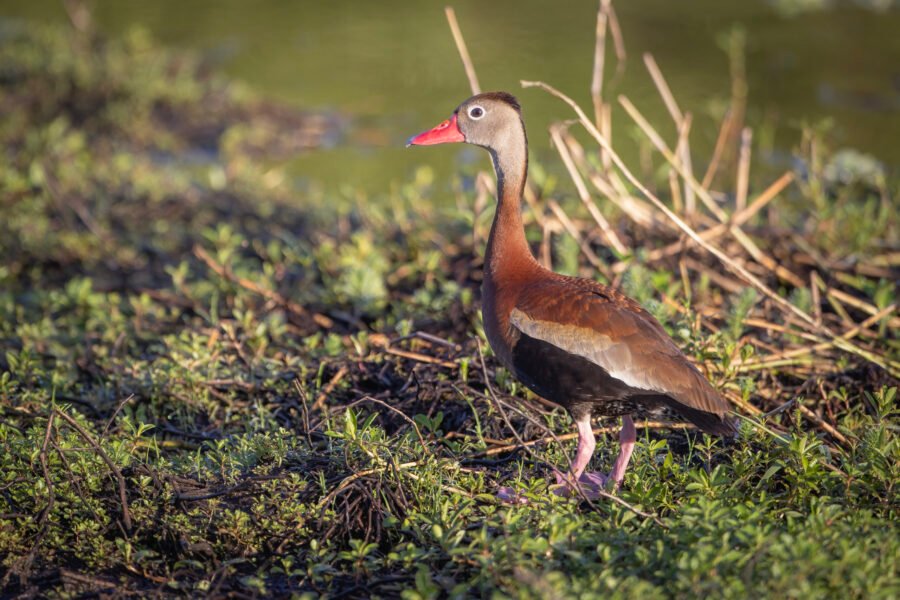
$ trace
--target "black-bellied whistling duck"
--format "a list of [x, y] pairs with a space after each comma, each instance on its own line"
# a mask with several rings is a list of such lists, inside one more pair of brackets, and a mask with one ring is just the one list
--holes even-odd
[[[631, 456], [636, 436], [633, 417], [688, 421], [707, 432], [722, 435], [736, 434], [736, 425], [726, 415], [730, 406], [688, 360], [654, 317], [618, 290], [590, 280], [559, 275], [538, 265], [526, 241], [521, 211], [521, 199], [527, 172], [527, 140], [519, 102], [509, 93], [495, 92], [476, 95], [462, 103], [450, 118], [434, 128], [411, 138], [407, 145], [429, 145], [463, 141], [486, 148], [491, 155], [497, 179], [498, 204], [486, 249], [483, 285], [483, 321], [488, 340], [501, 363], [535, 393], [567, 409], [576, 423], [579, 439], [570, 477], [556, 477], [563, 493], [577, 480], [587, 493], [595, 493], [609, 482], [620, 486]], [[592, 415], [623, 416], [619, 454], [609, 475], [584, 473], [596, 445], [590, 424]]]

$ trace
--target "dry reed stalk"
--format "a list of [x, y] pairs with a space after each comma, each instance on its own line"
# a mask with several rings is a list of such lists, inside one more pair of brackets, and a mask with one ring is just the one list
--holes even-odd
[[424, 331], [416, 331], [411, 336], [430, 343], [439, 345], [456, 350], [461, 350], [461, 346], [458, 344]]
[[581, 251], [590, 263], [604, 275], [608, 279], [612, 279], [612, 274], [605, 263], [594, 253], [589, 244], [580, 233], [579, 230], [556, 201], [552, 199], [548, 201], [548, 206], [551, 210], [567, 233], [576, 241]]
[[668, 179], [673, 208], [676, 214], [681, 214], [685, 211], [681, 196], [681, 189], [680, 189], [677, 175], [674, 170], [669, 170], [668, 175]]
[[849, 440], [835, 428], [802, 404], [797, 403], [797, 406], [800, 412], [817, 426], [825, 431], [838, 441], [845, 445], [849, 445]]
[[456, 362], [443, 360], [435, 357], [416, 352], [399, 349], [391, 347], [383, 348], [386, 353], [405, 358], [419, 362], [438, 365], [447, 368], [455, 369], [459, 366]]
[[90, 4], [79, 0], [63, 0], [62, 4], [68, 18], [72, 26], [81, 34], [88, 37], [92, 35], [95, 30], [95, 26]]
[[735, 208], [737, 212], [745, 209], [749, 183], [749, 177], [751, 157], [752, 131], [749, 127], [745, 127], [742, 132], [737, 175], [736, 187]]
[[602, 126], [604, 107], [604, 103], [602, 99], [603, 76], [605, 63], [605, 56], [606, 34], [608, 17], [601, 0], [598, 9], [596, 22], [594, 60], [593, 65], [591, 86], [590, 90], [594, 109], [595, 124], [602, 130]]
[[[681, 164], [656, 131], [627, 98], [620, 96], [619, 101], [633, 119], [672, 166], [684, 179], [686, 183], [685, 190], [695, 190], [709, 210], [724, 224], [727, 220], [725, 214], [716, 204], [709, 192], [697, 183], [687, 165]], [[738, 227], [733, 225], [729, 228], [729, 232], [750, 254], [758, 262], [774, 273], [781, 279], [797, 287], [803, 287], [802, 280], [768, 256]], [[672, 112], [673, 118], [678, 119], [681, 114], [659, 69], [650, 56], [648, 67], [665, 102]], [[746, 185], [743, 192], [746, 199]], [[749, 161], [746, 165], [749, 174]]]
[[716, 203], [707, 190], [701, 187], [692, 174], [688, 173], [684, 165], [677, 158], [659, 134], [636, 108], [627, 97], [619, 95], [619, 102], [643, 132], [648, 139], [679, 174], [693, 191], [697, 194], [708, 210], [722, 222], [727, 221], [727, 216], [724, 212]]
[[[697, 193], [705, 205], [716, 217], [720, 223], [726, 223], [728, 218], [724, 211], [717, 205], [710, 193], [697, 182], [692, 173], [667, 146], [662, 138], [631, 102], [625, 96], [620, 96], [619, 101], [631, 117], [657, 149], [686, 182], [686, 190], [691, 189]], [[792, 284], [802, 286], [802, 282], [798, 284], [799, 278], [780, 266], [773, 260], [765, 255], [747, 235], [738, 227], [731, 226], [729, 233], [759, 262], [764, 264], [778, 275]]]
[[[606, 135], [609, 140], [613, 139], [612, 126], [612, 106], [606, 102], [602, 108], [600, 126], [600, 130]], [[604, 169], [610, 170], [612, 165], [611, 161], [608, 155], [605, 151], [601, 151], [601, 163]]]
[[605, 179], [596, 173], [589, 173], [588, 178], [594, 186], [597, 191], [608, 199], [620, 209], [627, 216], [638, 225], [647, 228], [652, 228], [657, 222], [654, 218], [650, 209], [639, 199], [629, 194], [623, 192], [613, 187], [610, 180]]
[[822, 316], [820, 290], [825, 285], [816, 271], [810, 271], [810, 283], [809, 287], [811, 291], [813, 315], [818, 324], [822, 324], [823, 320]]
[[809, 378], [815, 373], [820, 373], [828, 370], [833, 364], [832, 359], [820, 358], [816, 358], [812, 356], [805, 356], [792, 359], [775, 360], [767, 363], [763, 363], [752, 365], [745, 365], [740, 368], [738, 372], [743, 373], [766, 370], [786, 371], [786, 368], [792, 368], [791, 374], [796, 377], [803, 379]]
[[887, 252], [887, 253], [871, 258], [873, 265], [887, 267], [896, 267], [900, 266], [900, 252]]
[[[786, 172], [763, 192], [747, 207], [743, 210], [733, 214], [729, 223], [715, 225], [698, 233], [705, 241], [714, 241], [726, 233], [731, 225], [739, 226], [744, 224], [775, 198], [793, 181], [794, 177], [792, 173]], [[691, 245], [691, 239], [683, 239], [663, 247], [650, 251], [643, 260], [648, 263], [654, 262], [682, 251]], [[616, 263], [613, 268], [614, 272], [624, 271], [629, 266], [627, 262]]]
[[[632, 118], [666, 159], [698, 195], [705, 205], [716, 217], [722, 223], [728, 223], [728, 217], [715, 201], [707, 190], [701, 187], [692, 174], [681, 164], [656, 131], [626, 97], [620, 96], [620, 102]], [[759, 248], [753, 240], [746, 235], [740, 227], [731, 225], [728, 232], [735, 238], [756, 261], [764, 266], [778, 277], [796, 287], [804, 287], [804, 281], [798, 276], [779, 264]]]
[[643, 58], [644, 63], [655, 85], [661, 96], [668, 111], [677, 125], [683, 122], [684, 116], [677, 103], [667, 83], [652, 54], [648, 53], [644, 53]]
[[[875, 315], [882, 312], [875, 306], [838, 289], [826, 287], [826, 295], [831, 297], [845, 304], [852, 306], [857, 309], [870, 315]], [[892, 318], [889, 322], [889, 326], [893, 328], [900, 328], [900, 319], [896, 318]]]
[[742, 397], [736, 393], [730, 390], [724, 390], [723, 395], [733, 404], [743, 409], [747, 414], [755, 416], [763, 414], [761, 410], [755, 406], [744, 401]]
[[[591, 95], [594, 108], [594, 116], [597, 127], [608, 139], [612, 139], [611, 106], [603, 101], [602, 91], [605, 66], [606, 40], [606, 34], [610, 20], [611, 5], [610, 0], [600, 0], [598, 8], [595, 35], [595, 48], [591, 87]], [[615, 25], [617, 29], [613, 36], [618, 35], [614, 40], [618, 62], [617, 73], [622, 66], [624, 57], [624, 47], [621, 43], [621, 32], [616, 21]], [[611, 162], [606, 152], [601, 147], [600, 152], [601, 163], [605, 169], [609, 169]]]
[[746, 79], [744, 37], [738, 30], [733, 30], [730, 37], [728, 50], [730, 71], [731, 91], [730, 109], [731, 115], [729, 122], [730, 127], [727, 136], [726, 151], [733, 150], [744, 124], [745, 117], [748, 86]]
[[459, 54], [463, 63], [464, 69], [470, 85], [473, 96], [481, 93], [480, 85], [470, 56], [456, 17], [454, 8], [450, 6], [445, 6], [445, 14]]
[[[805, 346], [785, 351], [755, 360], [750, 360], [743, 364], [749, 366], [754, 365], [763, 365], [769, 362], [793, 358], [822, 351], [834, 347], [833, 342], [821, 342], [812, 346]], [[866, 329], [892, 313], [897, 309], [897, 304], [892, 304], [859, 324], [852, 327], [843, 333], [841, 337], [847, 340], [852, 339]]]
[[687, 268], [706, 276], [714, 283], [724, 290], [732, 294], [738, 294], [742, 292], [746, 286], [740, 282], [725, 275], [690, 257], [684, 257], [684, 263]]
[[[644, 63], [663, 101], [679, 132], [678, 142], [676, 146], [676, 154], [687, 172], [692, 173], [692, 165], [690, 149], [688, 138], [691, 118], [682, 112], [652, 54], [646, 52], [643, 56]], [[693, 214], [696, 210], [694, 191], [686, 182], [684, 187], [685, 211], [687, 215]]]
[[608, 243], [621, 255], [631, 254], [629, 250], [621, 241], [615, 231], [596, 206], [582, 178], [575, 165], [570, 152], [560, 133], [563, 125], [555, 124], [550, 127], [550, 134], [556, 148], [576, 188], [579, 198], [588, 210], [601, 230]]
[[743, 323], [748, 326], [798, 337], [808, 341], [818, 341], [817, 337], [809, 332], [793, 329], [788, 325], [783, 325], [771, 322], [761, 318], [752, 317], [748, 317], [744, 319]]
[[560, 135], [566, 146], [573, 161], [580, 170], [587, 174], [588, 178], [600, 194], [606, 197], [636, 223], [644, 227], [652, 227], [655, 223], [651, 209], [645, 202], [629, 193], [616, 175], [610, 171], [608, 178], [595, 171], [586, 160], [584, 149], [568, 131], [560, 130]]
[[[856, 263], [848, 267], [853, 274], [878, 279], [897, 279], [896, 272], [891, 270], [890, 268], [884, 268], [873, 264], [863, 263]], [[877, 259], [879, 257], [873, 257]]]
[[[676, 147], [676, 155], [687, 173], [693, 177], [693, 169], [689, 141], [689, 137], [692, 121], [692, 116], [688, 112], [678, 126], [679, 131], [678, 140]], [[692, 214], [696, 211], [696, 203], [693, 189], [685, 182], [684, 188], [685, 204], [688, 216]]]
[[601, 0], [601, 6], [608, 16], [610, 31], [613, 41], [614, 48], [617, 59], [617, 76], [624, 70], [625, 62], [627, 55], [623, 36], [617, 14], [612, 4], [611, 0]]
[[[684, 260], [683, 259], [678, 261], [679, 271], [686, 301], [689, 303], [693, 300], [693, 290]], [[698, 313], [697, 317], [698, 323], [700, 320], [700, 316]]]
[[833, 295], [826, 294], [826, 299], [837, 316], [846, 324], [852, 324], [853, 320], [841, 302]]
[[730, 130], [731, 111], [726, 111], [722, 121], [711, 158], [701, 183], [702, 187], [709, 189], [717, 172], [724, 149], [728, 139], [728, 133]]

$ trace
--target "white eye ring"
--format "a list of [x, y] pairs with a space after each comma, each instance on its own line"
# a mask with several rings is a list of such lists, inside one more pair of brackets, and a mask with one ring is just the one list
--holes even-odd
[[475, 105], [468, 109], [467, 113], [470, 118], [474, 120], [478, 120], [484, 117], [486, 113], [485, 109], [479, 105]]

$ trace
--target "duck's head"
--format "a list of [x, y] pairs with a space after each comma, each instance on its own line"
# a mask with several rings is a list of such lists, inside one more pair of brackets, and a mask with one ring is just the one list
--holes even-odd
[[505, 92], [488, 92], [471, 97], [458, 106], [450, 118], [431, 129], [409, 138], [406, 145], [431, 145], [454, 142], [463, 142], [481, 146], [493, 151], [498, 150], [512, 142], [512, 136], [521, 137], [524, 132], [519, 104], [515, 97]]

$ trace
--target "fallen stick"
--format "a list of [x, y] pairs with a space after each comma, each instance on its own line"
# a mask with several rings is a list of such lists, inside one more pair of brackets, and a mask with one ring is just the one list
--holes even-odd
[[193, 251], [194, 255], [202, 261], [219, 276], [232, 282], [286, 308], [291, 312], [301, 317], [311, 319], [315, 324], [324, 329], [329, 329], [333, 327], [334, 323], [328, 316], [309, 311], [304, 307], [286, 298], [277, 292], [264, 287], [253, 281], [236, 276], [225, 266], [214, 260], [203, 247], [195, 245]]
[[95, 439], [72, 417], [59, 409], [53, 408], [54, 412], [61, 418], [74, 428], [85, 441], [95, 450], [111, 471], [117, 481], [123, 521], [126, 531], [130, 531], [132, 526], [126, 491], [126, 487], [125, 480], [121, 472]]
[[341, 366], [339, 369], [318, 395], [311, 408], [315, 410], [321, 409], [328, 396], [348, 372], [347, 366]]

